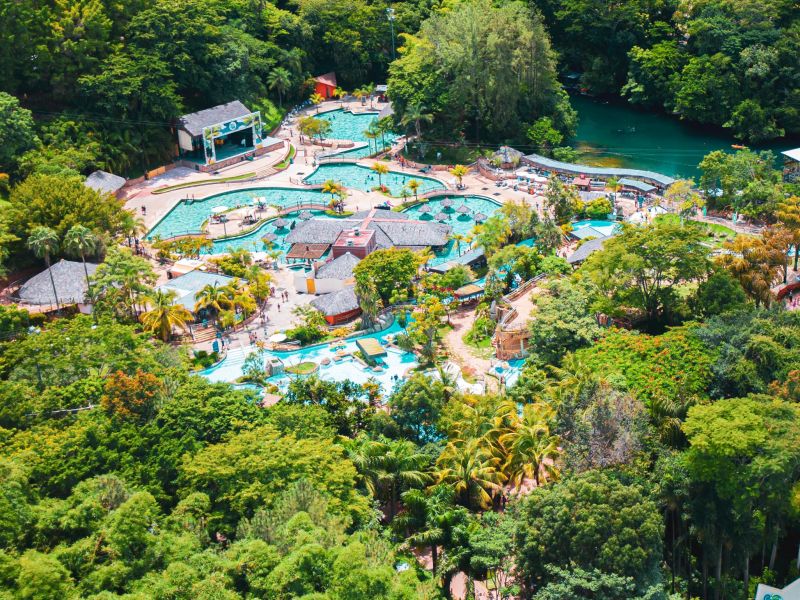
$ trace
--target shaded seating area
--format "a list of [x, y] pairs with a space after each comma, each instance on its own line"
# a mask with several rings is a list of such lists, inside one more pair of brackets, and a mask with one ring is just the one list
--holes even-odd
[[17, 291], [16, 296], [20, 303], [35, 306], [47, 306], [55, 308], [57, 304], [63, 306], [77, 304], [82, 312], [89, 312], [87, 298], [88, 284], [86, 278], [87, 270], [90, 277], [94, 275], [98, 265], [91, 263], [86, 263], [86, 272], [82, 262], [70, 261], [62, 259], [49, 268], [27, 280]]
[[386, 349], [374, 338], [363, 338], [357, 340], [356, 344], [367, 362], [374, 363], [380, 358], [385, 357], [387, 353]]
[[296, 243], [291, 246], [289, 251], [286, 255], [287, 262], [310, 262], [314, 260], [318, 260], [324, 256], [330, 247], [330, 244]]
[[310, 305], [321, 312], [329, 325], [335, 325], [346, 322], [356, 317], [362, 312], [353, 287], [349, 286], [340, 290], [318, 296], [311, 301]]
[[578, 266], [587, 259], [595, 252], [603, 248], [604, 244], [611, 236], [605, 236], [589, 240], [585, 242], [574, 252], [567, 258], [567, 262], [574, 267]]
[[457, 301], [461, 303], [466, 303], [478, 300], [480, 298], [484, 295], [484, 288], [476, 283], [469, 283], [459, 288], [454, 291], [454, 296]]

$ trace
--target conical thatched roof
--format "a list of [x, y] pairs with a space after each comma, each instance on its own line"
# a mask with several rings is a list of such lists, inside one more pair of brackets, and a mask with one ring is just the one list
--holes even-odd
[[[32, 277], [21, 286], [17, 294], [20, 302], [33, 305], [56, 305], [50, 274], [52, 272], [59, 303], [66, 304], [85, 303], [88, 287], [82, 262], [68, 261], [63, 259], [46, 270]], [[91, 263], [87, 263], [86, 267], [90, 276], [94, 274], [98, 265]]]

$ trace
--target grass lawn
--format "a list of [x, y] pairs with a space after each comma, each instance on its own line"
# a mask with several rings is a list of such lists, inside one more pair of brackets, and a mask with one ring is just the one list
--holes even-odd
[[310, 361], [306, 361], [298, 364], [286, 367], [285, 371], [292, 374], [303, 375], [307, 375], [312, 373], [317, 370], [318, 366], [315, 362]]
[[218, 184], [219, 183], [230, 182], [248, 179], [255, 176], [255, 172], [233, 176], [206, 181], [202, 181], [190, 182], [169, 186], [152, 191], [153, 194], [160, 194], [176, 190], [198, 186]]
[[[738, 234], [732, 229], [720, 224], [697, 221], [689, 219], [688, 221], [699, 226], [705, 230], [708, 239], [706, 241], [710, 244], [720, 248], [727, 238], [734, 238]], [[655, 217], [657, 222], [676, 224], [680, 224], [680, 217], [675, 214], [665, 214]]]
[[286, 169], [290, 165], [291, 161], [296, 154], [296, 150], [294, 146], [290, 144], [289, 152], [286, 158], [282, 161], [274, 166], [275, 169], [280, 171]]

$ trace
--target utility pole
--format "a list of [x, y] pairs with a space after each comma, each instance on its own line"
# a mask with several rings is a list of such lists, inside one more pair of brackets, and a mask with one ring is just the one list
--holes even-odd
[[393, 8], [387, 8], [386, 11], [388, 20], [390, 24], [391, 31], [392, 51], [392, 58], [393, 62], [396, 58], [395, 47], [395, 35], [394, 31], [395, 11]]

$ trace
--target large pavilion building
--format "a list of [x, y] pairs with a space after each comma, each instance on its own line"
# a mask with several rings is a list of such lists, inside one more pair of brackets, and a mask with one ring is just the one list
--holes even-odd
[[185, 165], [203, 171], [215, 170], [265, 153], [283, 146], [283, 140], [263, 135], [260, 111], [253, 112], [237, 100], [183, 116], [178, 121], [177, 131], [180, 161]]

